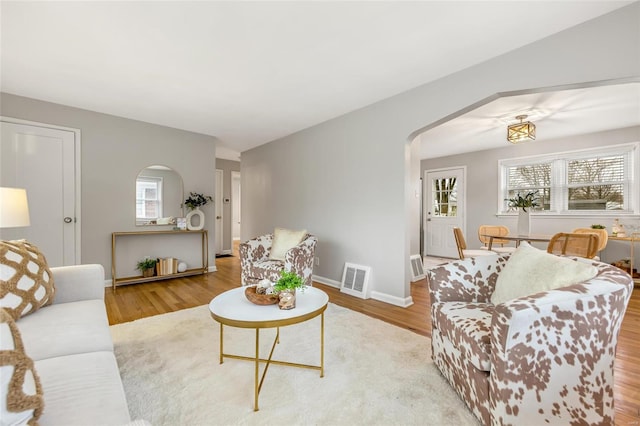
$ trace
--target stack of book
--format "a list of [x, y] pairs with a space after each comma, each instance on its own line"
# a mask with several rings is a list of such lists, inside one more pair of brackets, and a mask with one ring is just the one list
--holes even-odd
[[174, 258], [159, 258], [157, 264], [157, 275], [160, 276], [174, 274], [178, 272], [178, 260]]

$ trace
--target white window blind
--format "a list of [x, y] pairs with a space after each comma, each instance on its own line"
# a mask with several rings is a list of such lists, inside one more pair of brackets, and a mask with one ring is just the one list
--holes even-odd
[[534, 191], [537, 195], [540, 206], [535, 212], [543, 212], [565, 214], [606, 214], [614, 211], [639, 214], [640, 182], [638, 176], [638, 169], [640, 142], [588, 150], [559, 153], [526, 158], [499, 160], [499, 171], [501, 179], [500, 192], [499, 213], [509, 213], [507, 199]]

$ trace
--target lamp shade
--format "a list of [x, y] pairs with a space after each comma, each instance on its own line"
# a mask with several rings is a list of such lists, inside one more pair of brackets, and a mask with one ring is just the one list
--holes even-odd
[[30, 225], [29, 213], [26, 190], [19, 188], [0, 187], [0, 228], [24, 227]]

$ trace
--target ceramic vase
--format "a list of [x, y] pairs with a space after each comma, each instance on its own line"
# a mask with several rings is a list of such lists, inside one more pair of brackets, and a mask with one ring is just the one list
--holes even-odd
[[[199, 207], [197, 207], [190, 211], [186, 216], [187, 230], [202, 230], [204, 227], [205, 219], [204, 212], [201, 211]], [[193, 224], [193, 220], [194, 216], [196, 216], [200, 219], [198, 225]]]
[[517, 235], [530, 235], [530, 211], [525, 211], [521, 208], [519, 211], [517, 227]]

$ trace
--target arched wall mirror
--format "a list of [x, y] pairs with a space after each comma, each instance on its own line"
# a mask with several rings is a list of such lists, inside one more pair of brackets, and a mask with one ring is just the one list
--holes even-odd
[[182, 205], [183, 201], [183, 182], [181, 176], [171, 168], [161, 165], [151, 165], [141, 170], [136, 179], [135, 188], [136, 197], [135, 202], [136, 226], [161, 225], [175, 225], [177, 217], [184, 217]]

